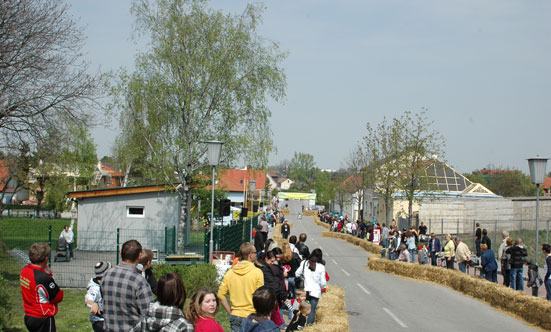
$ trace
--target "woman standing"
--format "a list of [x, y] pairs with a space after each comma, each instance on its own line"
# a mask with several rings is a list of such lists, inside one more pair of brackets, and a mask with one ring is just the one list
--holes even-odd
[[318, 302], [321, 297], [321, 290], [326, 287], [326, 278], [325, 267], [322, 263], [323, 261], [321, 249], [314, 249], [311, 254], [306, 264], [301, 264], [296, 272], [296, 276], [299, 277], [304, 276], [304, 289], [307, 293], [307, 300], [311, 305], [311, 311], [307, 320], [307, 324], [310, 325], [314, 323], [316, 309]]
[[282, 245], [282, 254], [281, 263], [284, 265], [289, 265], [290, 269], [287, 276], [288, 286], [288, 290], [290, 297], [294, 299], [296, 297], [295, 276], [296, 271], [300, 265], [301, 259], [297, 252], [293, 252], [289, 244], [285, 242]]
[[415, 260], [415, 256], [416, 242], [414, 234], [413, 235], [412, 231], [407, 231], [406, 234], [405, 239], [405, 243], [409, 252], [410, 256], [410, 262], [414, 262]]
[[[260, 257], [255, 264], [263, 272], [264, 278], [264, 285], [274, 291], [276, 295], [279, 304], [283, 304], [286, 299], [286, 295], [283, 278], [283, 273], [282, 269], [278, 264], [274, 264], [277, 254], [281, 255], [281, 248], [275, 248], [271, 251], [268, 251]], [[284, 324], [283, 318], [282, 318], [278, 307], [271, 319], [279, 326]]]
[[454, 269], [455, 249], [455, 245], [450, 234], [447, 234], [445, 238], [446, 244], [444, 248], [444, 254], [446, 261], [446, 267], [449, 269]]
[[215, 293], [211, 289], [205, 288], [201, 288], [192, 295], [190, 299], [186, 315], [189, 320], [195, 327], [195, 332], [223, 332], [223, 329], [215, 319], [216, 312], [218, 311], [219, 305], [219, 300]]
[[488, 248], [487, 244], [481, 243], [481, 250], [482, 251], [481, 258], [481, 265], [483, 270], [485, 274], [486, 280], [497, 283], [497, 264], [494, 252]]
[[182, 278], [176, 273], [172, 272], [164, 275], [159, 278], [157, 285], [157, 302], [151, 303], [148, 308], [146, 313], [137, 325], [132, 328], [130, 332], [140, 332], [145, 331], [149, 332], [172, 331], [194, 332], [194, 326], [186, 319], [182, 310], [186, 300], [186, 293], [184, 284]]
[[501, 269], [503, 276], [503, 285], [509, 288], [510, 284], [511, 262], [511, 254], [506, 251], [513, 246], [513, 241], [511, 238], [507, 238], [505, 244], [506, 242], [505, 248], [504, 246], [501, 262]]
[[546, 299], [551, 302], [551, 245], [545, 243], [542, 247], [543, 252], [546, 256], [545, 260], [546, 264], [546, 273], [544, 279], [544, 283], [546, 290]]

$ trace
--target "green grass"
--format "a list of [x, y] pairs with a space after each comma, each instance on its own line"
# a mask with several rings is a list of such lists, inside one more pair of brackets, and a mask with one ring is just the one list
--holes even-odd
[[[8, 280], [9, 293], [11, 297], [11, 329], [7, 332], [21, 332], [26, 331], [23, 320], [24, 312], [22, 303], [21, 290], [19, 284], [19, 274], [22, 267], [7, 253], [6, 249], [18, 248], [26, 251], [32, 243], [39, 241], [48, 242], [48, 227], [52, 225], [52, 242], [57, 239], [64, 226], [71, 222], [66, 219], [49, 219], [45, 220], [28, 218], [1, 218], [0, 223], [0, 274]], [[64, 289], [64, 299], [59, 305], [59, 311], [56, 317], [57, 331], [92, 331], [91, 325], [89, 321], [89, 310], [84, 304], [85, 289]], [[230, 331], [229, 316], [221, 307], [216, 317], [217, 321], [221, 324], [225, 331]], [[191, 243], [202, 243], [204, 232], [200, 231], [191, 233]], [[74, 230], [76, 236], [76, 226]]]

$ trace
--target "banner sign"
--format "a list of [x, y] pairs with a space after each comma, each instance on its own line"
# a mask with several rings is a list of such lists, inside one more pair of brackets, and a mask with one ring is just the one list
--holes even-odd
[[279, 199], [284, 199], [303, 200], [316, 200], [316, 194], [311, 193], [285, 192], [281, 192], [277, 195]]

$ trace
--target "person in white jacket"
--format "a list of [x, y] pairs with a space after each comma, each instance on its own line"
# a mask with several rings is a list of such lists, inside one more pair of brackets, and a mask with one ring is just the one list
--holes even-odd
[[311, 313], [308, 315], [307, 324], [310, 325], [314, 323], [316, 309], [318, 302], [321, 297], [322, 289], [326, 288], [326, 273], [321, 249], [314, 249], [310, 255], [309, 259], [302, 262], [295, 273], [296, 277], [304, 277], [304, 289], [307, 293], [307, 300], [311, 305]]

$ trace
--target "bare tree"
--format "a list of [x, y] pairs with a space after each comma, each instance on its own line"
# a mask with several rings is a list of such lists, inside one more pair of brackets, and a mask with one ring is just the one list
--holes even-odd
[[63, 130], [66, 124], [76, 121], [87, 121], [92, 119], [91, 111], [96, 105], [95, 100], [98, 78], [87, 73], [88, 67], [87, 63], [81, 61], [81, 48], [85, 39], [81, 30], [67, 12], [67, 5], [59, 0], [2, 0], [0, 4], [0, 135], [4, 138], [0, 148], [4, 149], [41, 137], [45, 129], [53, 127]]

